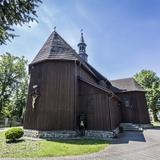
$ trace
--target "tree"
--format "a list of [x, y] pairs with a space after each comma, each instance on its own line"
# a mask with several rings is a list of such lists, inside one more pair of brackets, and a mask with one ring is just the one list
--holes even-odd
[[18, 84], [17, 88], [14, 98], [15, 99], [14, 104], [15, 107], [14, 112], [13, 114], [17, 116], [18, 119], [22, 119], [23, 113], [24, 107], [25, 109], [27, 95], [28, 91], [28, 79], [27, 72], [25, 76], [19, 85]]
[[29, 23], [31, 21], [37, 21], [36, 18], [37, 17], [35, 8], [38, 7], [38, 3], [41, 3], [41, 0], [1, 0], [0, 3], [0, 45], [5, 44], [7, 39], [8, 40], [12, 39], [17, 35], [13, 34], [14, 29], [13, 26], [14, 25], [20, 25]]
[[28, 79], [26, 69], [27, 60], [23, 57], [18, 57], [14, 56], [9, 53], [7, 53], [0, 56], [0, 113], [1, 113], [6, 117], [11, 118], [15, 116], [18, 118], [20, 118], [22, 114], [23, 110], [23, 109], [25, 106], [26, 98], [28, 83]]
[[158, 121], [157, 113], [158, 109], [157, 106], [157, 102], [160, 97], [160, 79], [156, 74], [156, 73], [150, 70], [143, 70], [141, 71], [134, 76], [135, 79], [147, 92], [146, 96], [147, 100], [147, 104], [148, 106], [151, 110], [153, 114], [154, 121]]

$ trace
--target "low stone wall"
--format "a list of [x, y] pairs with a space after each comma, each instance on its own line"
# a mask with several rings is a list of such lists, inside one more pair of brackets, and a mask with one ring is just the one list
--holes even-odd
[[109, 139], [114, 138], [114, 133], [113, 132], [105, 131], [98, 131], [90, 130], [86, 130], [85, 133], [85, 137], [88, 138], [105, 139], [103, 140], [105, 140]]
[[52, 139], [62, 139], [73, 138], [78, 136], [78, 133], [75, 131], [45, 131], [29, 130], [24, 130], [24, 136], [28, 137], [37, 138]]
[[[79, 134], [80, 135], [78, 131], [71, 131], [67, 130], [61, 131], [45, 131], [29, 130], [24, 130], [24, 136], [29, 137], [35, 138], [54, 139], [69, 139], [80, 138]], [[116, 137], [119, 132], [119, 129], [118, 128], [112, 132], [110, 131], [102, 131], [90, 130], [86, 130], [85, 132], [85, 136], [82, 137], [84, 138], [93, 138], [106, 140], [111, 139], [115, 137]]]

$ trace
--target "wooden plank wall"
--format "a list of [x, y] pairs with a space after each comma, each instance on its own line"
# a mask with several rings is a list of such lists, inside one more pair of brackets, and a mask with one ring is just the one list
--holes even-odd
[[108, 110], [109, 104], [109, 95], [102, 91], [87, 84], [85, 82], [79, 81], [79, 115], [81, 114], [85, 114], [87, 117], [87, 129], [90, 130], [110, 130], [111, 126], [110, 125], [109, 108]]
[[97, 82], [94, 76], [92, 75], [83, 68], [80, 66], [78, 66], [78, 75], [83, 78], [84, 78], [89, 81], [92, 82], [97, 83]]
[[149, 113], [147, 108], [147, 104], [145, 94], [144, 92], [136, 92], [137, 101], [139, 116], [139, 123], [144, 124], [149, 124], [150, 122]]
[[112, 97], [110, 97], [109, 103], [110, 101], [110, 106], [111, 120], [111, 125], [112, 129], [114, 129], [119, 126], [119, 125], [121, 122], [121, 106], [119, 104], [118, 100], [116, 98]]
[[[27, 105], [24, 123], [24, 128], [28, 129], [47, 130], [71, 130], [78, 129], [78, 118], [81, 113], [85, 113], [87, 116], [87, 129], [104, 130], [110, 130], [115, 128], [119, 125], [120, 115], [118, 104], [118, 100], [113, 98], [109, 98], [109, 94], [102, 90], [94, 87], [83, 82], [77, 81], [77, 76], [80, 76], [88, 80], [93, 83], [97, 84], [95, 77], [90, 74], [85, 70], [77, 65], [74, 61], [46, 61], [36, 65], [32, 68], [30, 72], [31, 74], [29, 90]], [[37, 84], [40, 96], [38, 98], [35, 109], [32, 108], [32, 100], [31, 93], [33, 90], [32, 86]]]
[[[128, 92], [126, 93], [120, 93], [119, 96], [121, 97], [122, 103], [121, 108], [122, 106], [122, 122], [127, 123], [133, 123], [131, 122], [135, 123], [135, 119], [138, 123], [138, 115], [133, 113], [138, 113], [137, 109], [137, 105], [136, 94], [135, 94]], [[129, 105], [127, 108], [125, 105], [125, 101], [129, 101]]]
[[119, 124], [121, 121], [121, 109], [119, 105], [118, 106], [118, 101], [117, 99], [112, 97], [106, 92], [92, 86], [84, 82], [80, 81], [79, 84], [79, 109], [80, 107], [78, 115], [79, 114], [83, 114], [87, 115], [87, 129], [90, 130], [109, 130], [114, 129], [119, 126]]
[[127, 92], [123, 93], [119, 94], [119, 95], [121, 98], [123, 102], [128, 99], [129, 101], [129, 107], [126, 107], [124, 102], [122, 105], [122, 122], [127, 123], [141, 123], [145, 124], [150, 123], [149, 119], [149, 115], [148, 113], [146, 101], [145, 97], [145, 93], [143, 92]]
[[[27, 107], [26, 111], [24, 124], [24, 128], [32, 129], [45, 130], [62, 130], [67, 129], [71, 130], [74, 129], [75, 125], [75, 112], [76, 114], [75, 108], [76, 104], [75, 103], [75, 70], [73, 61], [72, 63], [67, 61], [63, 62], [59, 61], [48, 61], [35, 65], [34, 67], [31, 71], [31, 75], [29, 91]], [[32, 109], [31, 102], [31, 94], [32, 87], [34, 84], [38, 84], [40, 96], [39, 96], [35, 109]]]

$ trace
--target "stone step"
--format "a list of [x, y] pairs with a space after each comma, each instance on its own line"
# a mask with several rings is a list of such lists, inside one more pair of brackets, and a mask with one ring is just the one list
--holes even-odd
[[143, 128], [138, 126], [138, 125], [130, 123], [121, 123], [120, 125], [123, 129], [125, 131], [143, 131]]
[[143, 129], [141, 128], [133, 128], [131, 127], [125, 128], [123, 126], [123, 130], [126, 131], [143, 131]]

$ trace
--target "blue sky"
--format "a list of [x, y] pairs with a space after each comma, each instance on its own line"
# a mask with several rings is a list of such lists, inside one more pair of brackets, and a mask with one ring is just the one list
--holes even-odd
[[18, 26], [15, 27], [15, 33], [21, 36], [16, 38], [12, 42], [8, 42], [7, 45], [0, 46], [0, 53], [9, 52], [19, 56], [23, 55], [31, 62], [53, 30], [54, 26], [57, 26], [57, 31], [73, 48], [77, 50], [77, 44], [80, 38], [80, 29], [83, 28], [84, 32], [84, 37], [87, 44], [87, 53], [89, 57], [89, 63], [94, 66], [97, 70], [109, 79], [115, 79], [134, 76], [133, 75], [143, 69], [150, 69], [156, 72], [159, 77], [160, 75], [160, 0], [66, 0], [42, 0], [44, 1], [37, 10], [39, 24], [35, 22], [28, 24], [32, 27], [30, 28], [26, 25], [22, 27]]

